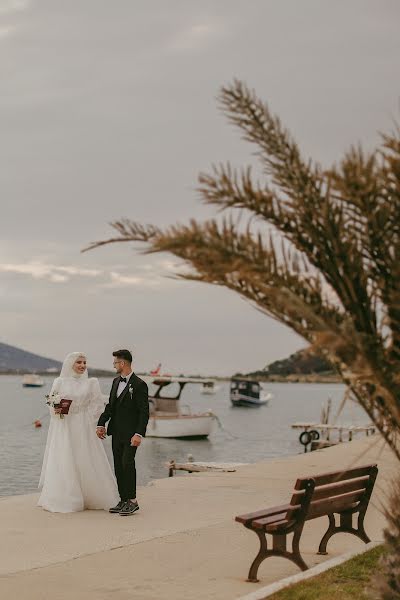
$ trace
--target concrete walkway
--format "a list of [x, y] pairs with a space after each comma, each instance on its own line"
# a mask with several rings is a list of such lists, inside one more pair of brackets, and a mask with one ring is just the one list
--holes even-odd
[[[297, 567], [287, 560], [276, 558], [267, 559], [259, 570], [260, 584], [245, 583], [248, 567], [257, 550], [258, 544], [256, 536], [234, 521], [234, 515], [288, 502], [296, 477], [378, 461], [380, 471], [366, 521], [366, 529], [372, 541], [381, 541], [384, 524], [380, 501], [388, 491], [390, 479], [399, 471], [399, 464], [377, 435], [321, 451], [240, 467], [236, 473], [201, 473], [159, 480], [139, 490], [140, 511], [133, 516], [124, 518], [101, 511], [87, 511], [69, 514], [53, 514], [36, 507], [37, 495], [11, 497], [0, 499], [0, 598], [17, 598], [21, 600], [108, 600], [219, 599], [224, 600], [237, 598], [269, 583], [298, 572]], [[347, 534], [339, 534], [330, 541], [328, 557], [316, 556], [315, 551], [327, 524], [325, 518], [306, 523], [301, 545], [305, 560], [310, 566], [361, 546], [362, 542]]]

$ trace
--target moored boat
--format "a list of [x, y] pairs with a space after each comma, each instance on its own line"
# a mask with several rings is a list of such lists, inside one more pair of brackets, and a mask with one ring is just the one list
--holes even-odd
[[219, 387], [215, 386], [215, 382], [211, 380], [206, 380], [203, 384], [201, 391], [202, 394], [209, 395], [214, 395], [216, 392], [218, 388]]
[[255, 380], [242, 378], [232, 378], [230, 386], [230, 399], [234, 407], [235, 406], [244, 406], [255, 407], [268, 404], [269, 400], [273, 397], [271, 393], [265, 393], [259, 382]]
[[39, 375], [35, 374], [26, 374], [24, 375], [23, 376], [22, 383], [23, 387], [43, 387], [44, 385], [44, 381]]
[[[211, 411], [199, 413], [192, 413], [188, 406], [183, 407], [180, 403], [182, 392], [185, 386], [189, 384], [203, 384], [206, 380], [200, 379], [168, 376], [164, 378], [158, 377], [151, 382], [157, 386], [155, 393], [149, 396], [150, 410], [150, 415], [149, 422], [146, 434], [149, 437], [154, 437], [184, 439], [199, 439], [208, 437], [212, 430], [215, 417]], [[166, 396], [162, 394], [163, 389], [172, 384], [178, 384], [178, 392], [173, 396]]]

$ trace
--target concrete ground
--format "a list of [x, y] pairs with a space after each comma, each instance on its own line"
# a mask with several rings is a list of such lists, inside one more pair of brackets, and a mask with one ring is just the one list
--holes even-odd
[[[158, 480], [139, 490], [140, 511], [133, 516], [124, 518], [101, 511], [61, 514], [50, 513], [36, 507], [37, 495], [0, 498], [0, 598], [17, 598], [21, 600], [125, 600], [234, 599], [299, 571], [294, 564], [281, 558], [268, 558], [259, 569], [260, 584], [252, 584], [245, 581], [249, 566], [258, 549], [257, 537], [233, 520], [235, 515], [265, 507], [288, 502], [296, 477], [374, 462], [379, 463], [379, 475], [366, 520], [366, 529], [372, 541], [381, 541], [385, 520], [380, 510], [392, 478], [399, 472], [399, 464], [377, 435], [341, 444], [325, 450], [240, 467], [236, 473], [200, 473]], [[361, 546], [363, 542], [347, 534], [339, 534], [330, 540], [327, 557], [315, 555], [319, 541], [327, 525], [327, 518], [321, 518], [307, 523], [303, 533], [301, 546], [304, 559], [310, 566]]]

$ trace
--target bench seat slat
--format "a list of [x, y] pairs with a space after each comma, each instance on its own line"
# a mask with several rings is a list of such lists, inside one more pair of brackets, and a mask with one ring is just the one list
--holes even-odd
[[235, 517], [235, 521], [245, 524], [245, 525], [257, 519], [275, 515], [281, 513], [286, 513], [288, 509], [292, 509], [295, 507], [288, 505], [285, 505], [269, 508], [259, 510], [254, 512], [241, 515]]
[[271, 517], [263, 519], [259, 519], [252, 522], [252, 527], [256, 529], [262, 529], [266, 531], [266, 532], [270, 532], [275, 531], [281, 529], [287, 529], [290, 525], [294, 523], [294, 521], [289, 521], [286, 519], [284, 514], [282, 514], [280, 519], [271, 518]]

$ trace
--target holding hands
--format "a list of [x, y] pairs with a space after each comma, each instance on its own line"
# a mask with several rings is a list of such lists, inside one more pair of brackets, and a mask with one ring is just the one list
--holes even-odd
[[131, 446], [137, 447], [140, 446], [140, 445], [142, 441], [142, 436], [139, 434], [135, 434], [131, 439]]
[[101, 439], [105, 439], [106, 437], [106, 428], [102, 426], [97, 426], [96, 429], [96, 435]]
[[[136, 434], [131, 438], [130, 445], [136, 447], [140, 446], [140, 445], [142, 441], [142, 437], [140, 434]], [[101, 439], [105, 439], [106, 437], [106, 428], [102, 426], [97, 426], [96, 429], [96, 435]]]

